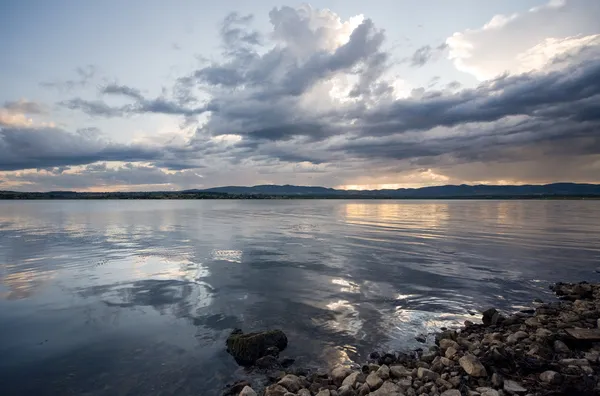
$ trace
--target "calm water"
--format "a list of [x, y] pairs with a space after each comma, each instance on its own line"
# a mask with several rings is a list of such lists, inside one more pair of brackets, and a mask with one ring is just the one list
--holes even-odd
[[298, 357], [303, 364], [331, 364], [348, 359], [358, 360], [375, 347], [403, 349], [417, 346], [413, 336], [470, 319], [469, 311], [492, 305], [510, 310], [528, 304], [535, 298], [550, 299], [547, 284], [560, 280], [600, 280], [595, 270], [600, 264], [600, 201], [58, 201], [0, 202], [0, 387], [3, 395], [31, 394], [42, 395], [145, 395], [152, 394], [217, 395], [224, 384], [245, 374], [224, 351], [224, 340], [233, 327], [247, 330], [282, 327], [291, 341], [286, 355]]

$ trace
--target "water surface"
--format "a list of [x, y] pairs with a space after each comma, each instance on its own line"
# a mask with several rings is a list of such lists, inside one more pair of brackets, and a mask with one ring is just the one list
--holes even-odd
[[360, 360], [375, 347], [401, 349], [417, 347], [414, 336], [471, 319], [469, 312], [493, 305], [510, 311], [529, 304], [534, 298], [550, 299], [547, 284], [556, 281], [600, 280], [595, 270], [600, 264], [600, 201], [415, 201], [259, 200], [249, 201], [0, 201], [0, 387], [3, 395], [33, 394], [40, 395], [217, 395], [225, 383], [246, 375], [224, 351], [224, 342], [231, 329], [239, 326], [246, 331], [276, 327], [283, 328], [291, 342], [286, 354], [298, 358], [301, 364], [332, 364], [347, 360]]

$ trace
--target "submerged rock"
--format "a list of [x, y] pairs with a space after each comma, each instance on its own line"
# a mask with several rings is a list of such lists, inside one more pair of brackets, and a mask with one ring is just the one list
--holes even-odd
[[232, 355], [238, 364], [243, 365], [252, 365], [260, 358], [271, 354], [274, 350], [269, 348], [275, 347], [280, 351], [286, 349], [288, 341], [286, 335], [280, 330], [272, 330], [245, 334], [240, 330], [236, 328], [226, 340], [227, 352]]

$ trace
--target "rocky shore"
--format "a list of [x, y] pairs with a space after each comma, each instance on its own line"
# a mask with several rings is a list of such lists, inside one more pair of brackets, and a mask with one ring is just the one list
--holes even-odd
[[[288, 344], [284, 334], [272, 331], [264, 338], [257, 332], [243, 338], [259, 340], [253, 347], [239, 347], [240, 331], [234, 332], [228, 341], [228, 346], [236, 346], [240, 351], [228, 350], [236, 358], [265, 373], [266, 386], [255, 391], [248, 382], [241, 381], [229, 387], [223, 394], [246, 396], [430, 396], [490, 396], [525, 395], [538, 396], [561, 395], [600, 395], [600, 284], [582, 283], [574, 284], [559, 283], [550, 287], [561, 300], [549, 303], [536, 302], [532, 308], [505, 316], [493, 308], [484, 311], [480, 323], [465, 322], [463, 327], [457, 330], [445, 330], [435, 335], [435, 345], [408, 352], [381, 353], [373, 352], [363, 366], [341, 366], [328, 370], [311, 370], [289, 367], [293, 361], [278, 359], [279, 346]], [[248, 354], [236, 357], [239, 351]]]

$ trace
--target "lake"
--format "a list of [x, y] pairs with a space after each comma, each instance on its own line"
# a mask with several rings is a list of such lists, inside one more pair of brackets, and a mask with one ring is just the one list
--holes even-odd
[[596, 268], [600, 265], [600, 201], [473, 201], [205, 200], [187, 201], [0, 201], [0, 387], [2, 395], [219, 395], [225, 384], [246, 374], [225, 351], [224, 342], [231, 329], [255, 330], [282, 327], [291, 342], [284, 354], [306, 365], [331, 365], [345, 361], [361, 361], [373, 349], [410, 349], [420, 345], [414, 338], [445, 326], [455, 326], [472, 317], [470, 313], [492, 306], [511, 311], [530, 305], [534, 298], [553, 299], [547, 287], [552, 281], [600, 281]]

